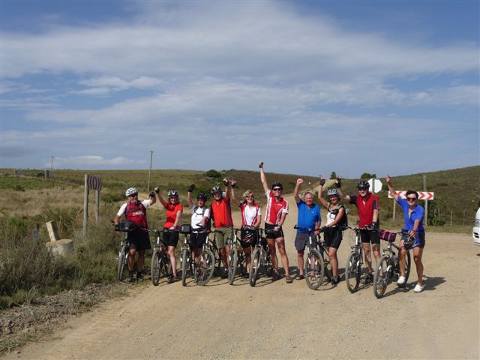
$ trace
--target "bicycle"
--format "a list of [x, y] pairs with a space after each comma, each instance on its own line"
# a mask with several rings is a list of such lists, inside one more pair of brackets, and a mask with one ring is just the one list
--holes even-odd
[[123, 281], [125, 278], [125, 269], [128, 268], [128, 263], [130, 243], [128, 240], [128, 233], [136, 229], [137, 227], [135, 224], [129, 221], [123, 221], [118, 224], [114, 224], [115, 228], [115, 231], [124, 233], [124, 237], [121, 242], [118, 254], [117, 261], [117, 277], [118, 281]]
[[163, 230], [147, 230], [151, 233], [154, 233], [156, 237], [156, 241], [154, 245], [151, 261], [151, 278], [153, 286], [158, 286], [161, 278], [163, 275], [166, 279], [172, 276], [170, 259], [167, 253], [167, 246], [163, 239], [161, 235], [166, 232], [173, 231], [165, 229]]
[[250, 286], [255, 287], [257, 281], [262, 273], [271, 274], [273, 273], [273, 265], [265, 236], [264, 235], [264, 230], [259, 228], [259, 238], [252, 252], [251, 258], [251, 262], [249, 274], [249, 282]]
[[305, 278], [308, 287], [313, 290], [317, 290], [324, 282], [330, 282], [333, 277], [327, 249], [324, 244], [319, 235], [315, 234], [315, 229], [307, 229], [301, 228], [296, 225], [295, 224], [294, 229], [303, 231], [308, 233], [308, 240], [305, 247], [308, 248], [307, 256], [305, 260], [304, 268]]
[[207, 246], [214, 255], [214, 271], [217, 275], [217, 276], [221, 274], [223, 269], [221, 265], [222, 265], [222, 260], [220, 256], [218, 248], [216, 244], [216, 233], [220, 233], [224, 234], [221, 231], [217, 230], [211, 230], [207, 232], [209, 233], [209, 235], [213, 234], [212, 236], [208, 236], [207, 241]]
[[227, 240], [227, 244], [231, 247], [228, 256], [228, 281], [230, 285], [233, 285], [237, 271], [237, 267], [239, 268], [240, 272], [245, 273], [246, 259], [243, 249], [239, 250], [240, 245], [238, 240], [240, 237], [237, 232], [241, 232], [241, 229], [233, 229], [233, 238]]
[[202, 286], [206, 285], [212, 276], [215, 268], [215, 257], [209, 247], [208, 240], [204, 243], [198, 260], [193, 258], [189, 240], [192, 233], [208, 233], [203, 229], [196, 230], [190, 228], [190, 225], [182, 225], [180, 232], [184, 235], [184, 241], [182, 246], [181, 255], [182, 281], [182, 286], [186, 286], [187, 273], [191, 273], [197, 285]]
[[349, 256], [346, 264], [345, 275], [345, 279], [348, 290], [352, 293], [356, 292], [359, 288], [362, 279], [362, 275], [366, 273], [364, 266], [363, 250], [360, 233], [361, 230], [365, 230], [365, 228], [359, 228], [357, 227], [353, 228], [347, 225], [347, 227], [355, 232], [355, 244], [351, 248], [351, 252]]
[[[412, 239], [409, 237], [407, 232], [402, 231], [400, 232], [385, 232], [379, 237], [383, 240], [387, 241], [387, 247], [382, 250], [382, 256], [379, 264], [375, 272], [373, 287], [374, 294], [377, 298], [381, 298], [384, 296], [387, 286], [393, 281], [398, 280], [400, 273], [400, 264], [399, 257], [400, 247], [395, 244], [396, 236], [399, 233], [406, 244]], [[407, 249], [404, 266], [405, 284], [407, 283], [410, 271], [411, 263], [411, 259], [409, 249]], [[394, 249], [398, 250], [396, 253]], [[406, 285], [399, 286], [403, 287]]]

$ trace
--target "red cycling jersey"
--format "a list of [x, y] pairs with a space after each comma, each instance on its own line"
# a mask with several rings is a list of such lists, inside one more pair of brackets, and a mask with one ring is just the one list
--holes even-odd
[[271, 224], [276, 225], [280, 221], [282, 213], [288, 213], [288, 203], [282, 196], [278, 199], [274, 197], [272, 191], [266, 192], [267, 201], [265, 218], [265, 222]]
[[233, 225], [231, 210], [230, 200], [226, 198], [222, 198], [219, 200], [213, 200], [211, 204], [212, 215], [213, 219], [213, 223], [215, 228], [226, 227], [232, 227]]
[[369, 192], [365, 197], [353, 195], [350, 198], [350, 203], [355, 204], [358, 210], [359, 223], [359, 227], [365, 227], [371, 225], [373, 221], [373, 212], [375, 209], [379, 209], [379, 197]]
[[148, 225], [146, 211], [146, 207], [139, 201], [128, 201], [125, 211], [125, 216], [127, 220], [132, 222], [137, 225], [144, 228], [148, 228]]
[[169, 228], [173, 226], [176, 220], [176, 218], [178, 211], [182, 211], [183, 213], [183, 207], [180, 203], [174, 204], [169, 203], [165, 206], [164, 204], [164, 206], [166, 210], [166, 221], [164, 225], [164, 228]]

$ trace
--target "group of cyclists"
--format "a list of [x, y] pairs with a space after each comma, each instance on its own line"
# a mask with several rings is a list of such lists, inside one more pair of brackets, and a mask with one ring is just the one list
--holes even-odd
[[[304, 181], [298, 178], [294, 191], [294, 198], [298, 209], [297, 230], [294, 243], [297, 252], [298, 272], [295, 277], [296, 281], [304, 279], [304, 252], [310, 233], [319, 234], [323, 231], [332, 273], [331, 284], [336, 285], [340, 280], [337, 253], [347, 226], [347, 212], [341, 200], [344, 200], [356, 206], [358, 211], [358, 225], [368, 271], [366, 281], [373, 281], [372, 250], [376, 263], [380, 258], [379, 215], [379, 197], [371, 192], [369, 183], [363, 179], [357, 184], [357, 194], [342, 195], [340, 178], [331, 188], [326, 189], [321, 178], [318, 196], [319, 204], [315, 203], [313, 193], [307, 190], [301, 197], [300, 189]], [[241, 235], [239, 241], [245, 255], [246, 263], [246, 274], [249, 270], [251, 250], [260, 239], [259, 230], [263, 218], [265, 236], [273, 267], [273, 281], [281, 278], [277, 256], [278, 252], [284, 271], [286, 283], [292, 283], [294, 279], [289, 270], [289, 261], [286, 250], [284, 233], [282, 227], [289, 212], [289, 205], [283, 194], [283, 185], [279, 182], [274, 182], [269, 186], [262, 161], [259, 165], [260, 177], [266, 199], [265, 214], [255, 199], [255, 194], [250, 189], [244, 192], [239, 207], [241, 214]], [[143, 278], [145, 250], [151, 248], [148, 234], [147, 209], [158, 200], [165, 209], [166, 219], [163, 228], [163, 238], [171, 264], [171, 282], [177, 281], [175, 249], [179, 240], [179, 231], [184, 210], [177, 190], [168, 190], [166, 200], [157, 187], [149, 195], [149, 199], [140, 202], [137, 189], [129, 188], [125, 194], [129, 200], [120, 207], [114, 221], [117, 225], [123, 218], [137, 225], [136, 229], [128, 234], [129, 248], [128, 267], [131, 280]], [[211, 190], [211, 206], [206, 206], [209, 196], [203, 192], [198, 193], [194, 203], [193, 198], [194, 185], [189, 186], [187, 199], [189, 207], [191, 233], [189, 237], [189, 245], [195, 258], [199, 256], [203, 245], [206, 241], [211, 225], [217, 234], [215, 240], [224, 268], [224, 276], [227, 274], [229, 246], [227, 239], [232, 238], [234, 230], [232, 214], [232, 203], [235, 199], [234, 190], [237, 181], [230, 179], [224, 179], [225, 189], [216, 184]], [[408, 190], [405, 199], [393, 195], [404, 213], [404, 229], [413, 241], [412, 249], [418, 277], [414, 292], [420, 292], [424, 289], [422, 255], [425, 242], [425, 230], [423, 226], [424, 210], [418, 203], [418, 193]], [[400, 265], [404, 264], [407, 249], [402, 239], [399, 254]], [[400, 287], [405, 284], [404, 266], [400, 266], [400, 275], [397, 282]], [[320, 205], [327, 210], [326, 224], [321, 226]], [[395, 194], [391, 176], [387, 176], [386, 181], [391, 194]], [[135, 264], [137, 253], [139, 261]]]

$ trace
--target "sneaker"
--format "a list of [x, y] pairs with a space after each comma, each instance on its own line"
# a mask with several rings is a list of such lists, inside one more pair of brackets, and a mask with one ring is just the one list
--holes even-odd
[[297, 274], [295, 278], [295, 280], [303, 280], [305, 278], [303, 274]]
[[279, 280], [280, 278], [280, 274], [278, 273], [279, 272], [274, 270], [272, 274], [272, 280], [275, 281]]
[[401, 286], [404, 285], [405, 285], [406, 280], [405, 276], [399, 276], [397, 283], [397, 285]]
[[288, 284], [292, 283], [293, 281], [292, 277], [289, 276], [291, 275], [286, 275], [285, 279]]
[[339, 276], [334, 276], [336, 277], [332, 277], [331, 282], [332, 285], [337, 285], [340, 281], [340, 280]]
[[130, 271], [129, 274], [128, 282], [132, 283], [136, 281], [135, 275], [134, 271]]
[[143, 272], [137, 272], [137, 280], [142, 280], [144, 279], [144, 275]]
[[221, 274], [221, 278], [227, 278], [228, 276], [228, 268], [224, 268]]
[[414, 289], [415, 294], [416, 293], [419, 293], [423, 291], [425, 287], [425, 283], [422, 284], [418, 283], [417, 283]]

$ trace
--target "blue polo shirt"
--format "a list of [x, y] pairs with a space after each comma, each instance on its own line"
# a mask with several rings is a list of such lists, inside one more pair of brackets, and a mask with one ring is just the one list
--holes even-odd
[[297, 203], [298, 211], [298, 217], [297, 226], [301, 229], [305, 229], [304, 232], [308, 229], [315, 229], [315, 223], [320, 221], [320, 208], [318, 204], [314, 204], [310, 208], [302, 199]]
[[398, 197], [397, 202], [401, 207], [403, 211], [404, 219], [404, 225], [405, 229], [409, 231], [413, 229], [415, 220], [420, 220], [420, 223], [417, 232], [424, 232], [423, 222], [424, 218], [424, 208], [418, 204], [412, 211], [409, 217], [409, 208], [407, 200]]

